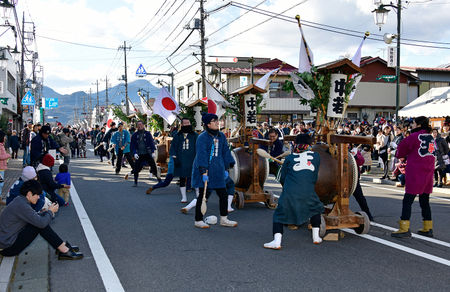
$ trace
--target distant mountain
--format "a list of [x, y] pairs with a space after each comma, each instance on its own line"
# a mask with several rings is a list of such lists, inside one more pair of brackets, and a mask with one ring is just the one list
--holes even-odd
[[[46, 116], [56, 116], [58, 121], [62, 122], [63, 124], [74, 118], [75, 107], [79, 113], [81, 113], [83, 109], [83, 98], [85, 98], [86, 108], [88, 107], [88, 95], [86, 92], [80, 91], [65, 95], [58, 93], [51, 88], [44, 85], [43, 92], [43, 96], [47, 98], [58, 98], [58, 107], [50, 110], [46, 110]], [[150, 92], [150, 96], [156, 96], [160, 90], [148, 81], [143, 79], [140, 79], [135, 81], [128, 83], [128, 96], [133, 104], [140, 103], [137, 91], [141, 88]], [[123, 83], [107, 89], [108, 91], [108, 104], [119, 104], [125, 100], [125, 87]], [[104, 107], [106, 99], [106, 89], [99, 91], [99, 105]], [[92, 106], [95, 106], [97, 102], [97, 97], [95, 88], [91, 95], [92, 102]]]

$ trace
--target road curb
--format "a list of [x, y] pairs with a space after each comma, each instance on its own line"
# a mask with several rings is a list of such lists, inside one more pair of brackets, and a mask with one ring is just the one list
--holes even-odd
[[361, 175], [360, 180], [365, 182], [369, 182], [379, 184], [390, 185], [395, 186], [397, 182], [386, 179], [374, 178], [369, 176], [365, 176]]

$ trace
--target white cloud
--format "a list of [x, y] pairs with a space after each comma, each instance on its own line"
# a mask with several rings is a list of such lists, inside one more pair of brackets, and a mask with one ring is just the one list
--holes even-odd
[[[172, 1], [168, 1], [157, 17], [153, 17], [164, 0], [122, 0], [100, 1], [78, 0], [67, 1], [61, 0], [45, 0], [37, 1], [25, 0], [18, 3], [18, 16], [27, 6], [36, 26], [37, 35], [75, 42], [113, 48], [113, 50], [103, 50], [71, 45], [37, 37], [40, 60], [45, 69], [45, 84], [62, 93], [70, 93], [77, 90], [87, 90], [96, 79], [104, 78], [107, 73], [113, 85], [118, 83], [117, 79], [123, 74], [123, 62], [122, 53], [115, 50], [127, 39], [133, 48], [129, 54], [128, 63], [129, 80], [133, 80], [136, 68], [142, 63], [149, 72], [173, 71], [168, 63], [163, 61], [181, 42], [189, 31], [184, 31], [178, 39], [171, 41], [181, 31], [180, 27], [167, 41], [163, 41], [185, 15], [182, 25], [186, 23], [199, 5], [196, 1], [193, 10], [188, 13], [188, 9], [193, 2], [187, 1], [174, 16], [170, 18], [164, 26], [157, 30], [163, 21], [159, 17], [166, 12]], [[272, 20], [264, 24], [224, 43], [207, 50], [207, 55], [249, 56], [278, 58], [295, 66], [298, 62], [299, 33], [297, 25], [279, 20]], [[376, 34], [396, 31], [396, 15], [392, 10], [388, 17], [388, 22], [380, 33], [372, 20], [373, 1], [349, 0], [310, 0], [286, 13], [293, 18], [297, 13], [305, 20], [363, 32], [368, 30]], [[402, 11], [402, 37], [407, 38], [447, 42], [450, 38], [450, 22], [446, 12], [450, 5], [435, 5], [429, 4], [412, 4]], [[304, 30], [307, 39], [314, 53], [316, 64], [333, 60], [343, 55], [353, 55], [362, 37], [363, 33], [354, 33], [358, 38], [316, 29], [305, 25]], [[415, 66], [436, 66], [450, 61], [450, 51], [406, 46], [402, 46], [402, 65]], [[237, 21], [209, 38], [207, 46], [232, 36], [264, 20], [268, 17], [250, 12]], [[229, 7], [210, 16], [206, 23], [206, 31], [207, 35], [246, 11], [233, 7]], [[174, 65], [184, 59], [187, 54], [199, 51], [197, 47], [188, 47], [199, 40], [198, 32], [195, 31], [186, 43], [171, 60]], [[258, 7], [275, 12], [279, 12], [301, 1], [299, 0], [271, 0]], [[382, 42], [367, 40], [363, 49], [363, 55], [382, 55], [382, 50], [387, 46]], [[225, 3], [226, 1], [207, 1], [206, 6], [207, 11]], [[177, 66], [180, 70], [196, 61], [195, 57], [190, 57]], [[241, 1], [248, 5], [255, 5], [262, 0]], [[166, 17], [170, 16], [174, 8], [178, 7], [181, 2], [177, 1]], [[147, 27], [143, 32], [139, 33], [147, 23]], [[148, 52], [141, 52], [136, 50], [152, 50]]]

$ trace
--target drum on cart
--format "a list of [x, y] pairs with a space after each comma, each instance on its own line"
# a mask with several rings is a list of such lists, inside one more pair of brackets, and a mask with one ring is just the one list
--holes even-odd
[[[230, 169], [229, 175], [234, 182], [236, 188], [244, 189], [248, 189], [251, 185], [253, 176], [252, 169], [252, 155], [257, 155], [256, 153], [250, 154], [244, 147], [240, 147], [232, 150], [231, 154], [234, 159], [236, 163], [232, 169]], [[269, 164], [268, 159], [258, 156], [259, 162], [259, 171], [258, 173], [260, 186], [262, 187], [267, 179], [269, 174]]]

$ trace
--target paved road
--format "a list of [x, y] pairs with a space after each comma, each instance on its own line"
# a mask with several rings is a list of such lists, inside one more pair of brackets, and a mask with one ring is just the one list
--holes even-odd
[[[76, 191], [87, 214], [81, 217], [84, 225], [88, 217], [105, 252], [105, 257], [101, 257], [103, 250], [98, 246], [91, 250], [74, 206], [63, 208], [52, 226], [66, 239], [79, 245], [86, 257], [80, 261], [57, 261], [55, 256], [50, 256], [50, 287], [52, 291], [105, 291], [105, 284], [112, 291], [119, 291], [120, 285], [127, 291], [285, 291], [293, 290], [352, 291], [420, 291], [448, 291], [450, 286], [450, 195], [434, 193], [440, 197], [432, 200], [432, 207], [436, 238], [443, 242], [434, 243], [417, 238], [409, 239], [393, 239], [385, 226], [380, 227], [372, 226], [369, 237], [364, 238], [348, 233], [338, 242], [325, 242], [319, 246], [313, 245], [309, 231], [305, 227], [296, 231], [286, 230], [283, 240], [283, 249], [279, 251], [266, 250], [261, 245], [271, 240], [272, 212], [261, 204], [249, 204], [243, 209], [230, 214], [230, 219], [240, 222], [236, 229], [214, 226], [208, 230], [195, 229], [193, 212], [187, 215], [179, 213], [181, 206], [178, 188], [174, 183], [162, 190], [157, 190], [149, 196], [145, 194], [145, 189], [153, 183], [145, 176], [137, 188], [132, 188], [132, 182], [115, 175], [111, 166], [93, 159], [79, 159], [71, 162], [72, 177]], [[388, 226], [395, 227], [401, 210], [402, 189], [366, 183], [363, 187], [376, 222]], [[414, 232], [421, 227], [420, 209], [417, 201], [414, 205], [411, 227]], [[208, 204], [208, 213], [218, 215], [218, 196], [212, 196]], [[272, 182], [269, 188], [279, 193], [281, 188]], [[95, 236], [88, 231], [90, 243], [95, 245]], [[351, 206], [353, 210], [358, 211], [357, 203], [352, 199]], [[107, 269], [110, 261], [113, 271]]]

